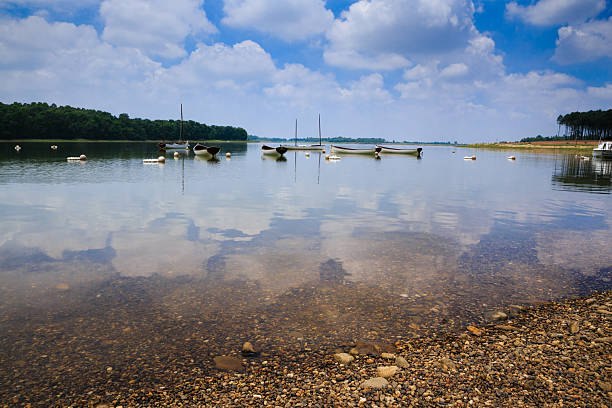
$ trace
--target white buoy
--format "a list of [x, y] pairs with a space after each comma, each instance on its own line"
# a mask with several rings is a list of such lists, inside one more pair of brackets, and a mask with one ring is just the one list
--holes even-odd
[[16, 151], [20, 151], [21, 150], [21, 146], [17, 145], [14, 147]]
[[334, 161], [340, 160], [341, 158], [342, 157], [333, 154], [332, 155], [326, 156], [326, 159]]
[[229, 152], [227, 152], [225, 156], [227, 157], [225, 158], [230, 158], [231, 157], [231, 153]]
[[305, 157], [310, 157], [310, 153], [308, 152], [306, 152], [305, 155]]
[[472, 156], [466, 156], [465, 155], [464, 160], [476, 160], [476, 156], [474, 155]]
[[83, 161], [87, 159], [85, 155], [83, 154], [79, 156], [79, 160], [82, 160]]
[[514, 160], [517, 158], [514, 156], [509, 156], [508, 159], [510, 160]]
[[159, 156], [157, 160], [159, 161], [157, 162], [164, 163], [165, 161], [165, 157], [163, 156]]
[[330, 160], [330, 155], [325, 155], [325, 159], [328, 160]]
[[179, 153], [178, 152], [174, 152], [174, 155], [172, 155], [176, 158], [180, 157], [179, 156]]

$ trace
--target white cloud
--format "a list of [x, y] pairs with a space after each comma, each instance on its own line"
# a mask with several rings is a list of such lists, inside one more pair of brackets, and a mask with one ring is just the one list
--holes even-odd
[[284, 41], [304, 40], [323, 33], [333, 21], [333, 13], [325, 8], [325, 2], [321, 0], [225, 0], [223, 9], [226, 15], [221, 21], [225, 24], [232, 27], [252, 29], [273, 35]]
[[204, 0], [177, 0], [170, 2], [163, 0], [105, 0], [100, 6], [100, 14], [105, 22], [105, 26], [102, 37], [106, 41], [114, 45], [140, 49], [145, 54], [153, 57], [172, 58], [184, 57], [186, 53], [183, 43], [187, 36], [213, 33], [217, 31], [213, 24], [208, 20], [202, 6]]
[[342, 89], [342, 96], [346, 98], [356, 98], [364, 100], [380, 100], [390, 102], [392, 98], [388, 91], [383, 88], [384, 80], [381, 74], [377, 73], [363, 76], [357, 81], [351, 83], [348, 89]]
[[612, 16], [607, 20], [589, 22], [576, 26], [561, 27], [558, 31], [558, 38], [556, 42], [556, 48], [553, 60], [561, 64], [568, 64], [592, 61], [602, 57], [612, 57]]
[[440, 76], [446, 78], [451, 78], [462, 77], [466, 75], [470, 71], [467, 65], [463, 63], [456, 63], [450, 65], [446, 67], [440, 72]]
[[[423, 0], [361, 0], [353, 4], [337, 19], [327, 33], [329, 47], [325, 50], [324, 57], [328, 64], [350, 68], [371, 69], [382, 70], [381, 64], [386, 64], [386, 69], [395, 69], [408, 66], [408, 61], [449, 53], [465, 48], [467, 42], [478, 34], [473, 24], [474, 7], [471, 1], [463, 0], [440, 0], [435, 2]], [[377, 58], [383, 59], [376, 63]]]
[[588, 95], [602, 100], [607, 101], [608, 105], [612, 103], [612, 84], [608, 82], [605, 86], [601, 87], [588, 87], [587, 90]]
[[514, 1], [506, 4], [506, 16], [510, 18], [514, 18], [522, 20], [529, 24], [541, 26], [560, 25], [570, 23], [581, 23], [590, 18], [597, 16], [606, 6], [606, 0], [541, 0], [534, 4], [527, 6], [521, 6]]

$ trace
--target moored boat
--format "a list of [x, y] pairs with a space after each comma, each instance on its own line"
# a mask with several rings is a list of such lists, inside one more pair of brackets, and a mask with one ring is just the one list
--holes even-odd
[[209, 158], [215, 157], [215, 156], [220, 150], [220, 148], [216, 146], [205, 146], [198, 143], [194, 146], [193, 150], [196, 155], [206, 157], [211, 157]]
[[180, 106], [180, 113], [181, 117], [180, 124], [180, 136], [179, 141], [173, 143], [169, 143], [161, 142], [156, 145], [162, 150], [173, 150], [180, 149], [189, 150], [189, 141], [183, 141], [183, 122], [182, 103]]
[[376, 146], [381, 148], [380, 154], [381, 153], [398, 154], [413, 155], [419, 157], [420, 157], [422, 149], [422, 148], [411, 149], [397, 148], [390, 147], [379, 145]]
[[603, 141], [595, 148], [593, 150], [593, 157], [598, 158], [612, 158], [612, 141]]
[[275, 156], [277, 157], [282, 156], [287, 152], [287, 148], [285, 146], [273, 147], [265, 145], [262, 145], [261, 149], [263, 154], [269, 156]]
[[296, 118], [295, 131], [295, 145], [280, 145], [283, 147], [287, 148], [288, 151], [294, 151], [298, 150], [305, 151], [320, 151], [324, 150], [324, 146], [321, 143], [321, 137], [320, 118], [319, 114], [319, 144], [307, 145], [297, 145], [297, 120]]
[[358, 154], [373, 155], [377, 154], [381, 152], [381, 147], [367, 148], [353, 148], [345, 147], [341, 146], [331, 145], [331, 153], [354, 154]]

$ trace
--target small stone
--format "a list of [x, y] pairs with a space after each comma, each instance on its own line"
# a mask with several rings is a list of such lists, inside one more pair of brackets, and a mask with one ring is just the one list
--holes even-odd
[[609, 382], [599, 381], [599, 385], [602, 390], [606, 392], [612, 392], [612, 383]]
[[484, 333], [483, 332], [482, 330], [477, 328], [473, 326], [468, 326], [467, 329], [470, 333], [476, 336], [480, 336]]
[[579, 323], [577, 321], [573, 321], [570, 325], [570, 333], [574, 334], [578, 332], [579, 330]]
[[334, 354], [334, 358], [338, 363], [343, 364], [350, 364], [355, 358], [351, 355], [347, 353], [336, 353], [338, 354]]
[[409, 365], [406, 359], [400, 356], [397, 356], [395, 360], [395, 365], [401, 368], [409, 368]]
[[55, 286], [55, 288], [58, 290], [65, 291], [69, 290], [69, 285], [68, 285], [64, 283], [60, 283]]
[[367, 388], [376, 389], [381, 389], [387, 387], [389, 383], [388, 382], [385, 378], [379, 377], [374, 377], [376, 378], [372, 378], [365, 381], [361, 384], [361, 388], [364, 388], [369, 389]]
[[612, 337], [601, 337], [599, 338], [595, 338], [594, 341], [598, 343], [611, 343], [612, 341]]
[[597, 312], [603, 314], [608, 315], [612, 315], [612, 312], [605, 309], [597, 309]]
[[248, 341], [244, 343], [242, 347], [242, 355], [247, 357], [254, 356], [258, 355], [259, 353], [255, 350], [253, 344]]
[[398, 367], [396, 366], [380, 366], [378, 367], [377, 368], [377, 376], [380, 377], [385, 378], [389, 378], [396, 374], [397, 370], [398, 372]]
[[497, 321], [506, 320], [508, 317], [506, 313], [500, 311], [496, 311], [490, 315], [490, 319], [493, 320]]
[[590, 298], [586, 300], [585, 303], [587, 305], [589, 305], [596, 302], [596, 299], [594, 298]]
[[358, 355], [359, 353], [358, 349], [353, 347], [353, 348], [350, 349], [349, 354], [350, 354], [354, 356]]
[[437, 364], [439, 367], [445, 370], [455, 370], [456, 368], [456, 364], [446, 357], [445, 357], [440, 360], [439, 361]]
[[386, 359], [395, 359], [395, 355], [390, 353], [381, 353], [381, 358]]

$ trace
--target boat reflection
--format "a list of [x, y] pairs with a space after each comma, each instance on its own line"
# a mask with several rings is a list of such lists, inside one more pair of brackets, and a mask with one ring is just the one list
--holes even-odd
[[552, 178], [552, 183], [553, 189], [568, 191], [577, 191], [609, 194], [612, 190], [612, 162], [599, 159], [595, 159], [586, 160], [580, 156], [572, 155], [560, 156], [560, 160], [555, 163]]

